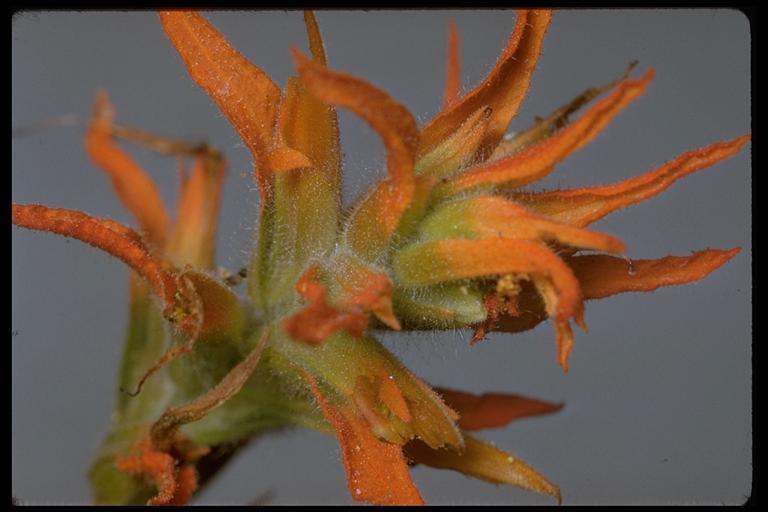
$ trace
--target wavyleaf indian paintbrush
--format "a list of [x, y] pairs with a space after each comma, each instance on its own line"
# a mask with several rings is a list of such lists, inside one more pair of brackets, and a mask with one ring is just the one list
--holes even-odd
[[[480, 342], [489, 331], [520, 332], [547, 320], [553, 325], [556, 361], [567, 372], [574, 343], [573, 323], [585, 330], [584, 302], [628, 291], [646, 291], [701, 279], [736, 255], [740, 249], [702, 250], [691, 255], [629, 261], [620, 238], [587, 227], [604, 216], [662, 192], [678, 180], [736, 154], [749, 140], [749, 134], [689, 151], [640, 176], [614, 184], [538, 192], [526, 188], [548, 175], [559, 162], [595, 139], [621, 111], [643, 94], [655, 75], [652, 70], [588, 91], [516, 137], [504, 137], [527, 93], [552, 13], [544, 10], [520, 10], [509, 39], [493, 69], [478, 86], [461, 95], [457, 31], [452, 27], [442, 111], [421, 127], [406, 107], [373, 84], [334, 69], [326, 55], [314, 15], [304, 14], [311, 56], [292, 49], [296, 73], [281, 87], [240, 54], [200, 14], [182, 11], [162, 12], [159, 20], [194, 82], [208, 94], [236, 130], [253, 157], [253, 177], [260, 191], [259, 224], [242, 294], [215, 272], [214, 242], [226, 165], [223, 154], [205, 145], [191, 145], [120, 126], [106, 93], [98, 94], [84, 143], [88, 155], [112, 182], [118, 199], [136, 219], [136, 229], [74, 210], [31, 204], [13, 204], [13, 224], [82, 240], [122, 260], [132, 268], [130, 325], [118, 383], [120, 390], [112, 429], [90, 471], [95, 503], [185, 504], [210, 475], [201, 471], [206, 460], [275, 426], [304, 426], [337, 437], [352, 499], [378, 504], [418, 504], [424, 502], [409, 473], [409, 463], [451, 469], [491, 482], [506, 483], [560, 498], [560, 490], [528, 464], [469, 433], [479, 429], [501, 427], [520, 417], [555, 412], [561, 405], [513, 395], [477, 395], [430, 386], [407, 369], [373, 337], [376, 330], [473, 329], [472, 342]], [[367, 122], [381, 138], [387, 153], [387, 177], [347, 209], [341, 202], [342, 167], [336, 108], [347, 109]], [[175, 213], [168, 209], [152, 179], [122, 147], [123, 142], [137, 143], [180, 158], [181, 194]]]

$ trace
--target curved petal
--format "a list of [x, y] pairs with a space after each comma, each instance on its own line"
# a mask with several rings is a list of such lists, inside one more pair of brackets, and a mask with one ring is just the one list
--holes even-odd
[[408, 110], [385, 93], [364, 81], [348, 75], [332, 71], [305, 58], [301, 53], [294, 49], [292, 53], [302, 81], [311, 93], [325, 102], [350, 109], [371, 125], [381, 137], [387, 150], [388, 170], [392, 188], [391, 193], [399, 198], [399, 203], [405, 206], [409, 203], [413, 190], [413, 158], [418, 141], [418, 132], [415, 120]]
[[[414, 157], [419, 137], [416, 122], [408, 110], [385, 93], [364, 81], [346, 74], [337, 73], [307, 59], [298, 51], [294, 49], [292, 53], [302, 81], [309, 91], [324, 102], [350, 109], [373, 127], [381, 137], [387, 151], [387, 162], [390, 184], [381, 191], [386, 200], [382, 202], [387, 205], [388, 216], [398, 220], [409, 206], [414, 194], [415, 184], [413, 171]], [[396, 228], [397, 222], [391, 222], [384, 225], [388, 235]]]
[[168, 215], [162, 199], [154, 182], [141, 168], [138, 163], [113, 142], [112, 128], [114, 119], [114, 111], [105, 92], [101, 90], [97, 95], [93, 113], [85, 139], [86, 151], [95, 164], [109, 176], [116, 193], [127, 210], [135, 216], [141, 229], [147, 234], [149, 240], [158, 248], [162, 248], [166, 237], [169, 223]]
[[459, 127], [472, 113], [485, 106], [490, 106], [493, 112], [490, 126], [484, 141], [477, 153], [481, 158], [486, 158], [501, 139], [525, 96], [540, 53], [544, 35], [550, 22], [551, 14], [550, 10], [518, 10], [515, 28], [494, 68], [480, 85], [465, 95], [449, 109], [441, 112], [422, 129], [418, 155], [422, 156], [429, 153]]
[[443, 110], [445, 110], [458, 100], [460, 92], [460, 84], [461, 72], [459, 42], [459, 35], [454, 22], [450, 21], [448, 26], [449, 30], [448, 51], [446, 78], [443, 99]]

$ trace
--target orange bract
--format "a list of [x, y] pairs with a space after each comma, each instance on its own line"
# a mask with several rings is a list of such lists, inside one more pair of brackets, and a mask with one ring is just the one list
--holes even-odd
[[146, 279], [152, 286], [156, 293], [168, 306], [174, 302], [175, 284], [173, 276], [165, 270], [162, 262], [152, 256], [140, 241], [140, 236], [128, 228], [113, 221], [105, 221], [74, 210], [50, 208], [42, 205], [22, 205], [14, 204], [12, 208], [12, 222], [19, 227], [52, 232], [80, 240], [105, 251], [123, 261]]
[[356, 500], [381, 505], [422, 505], [423, 500], [411, 479], [405, 459], [399, 446], [378, 440], [371, 432], [365, 420], [357, 416], [354, 411], [343, 411], [324, 398], [315, 380], [305, 372], [304, 377], [307, 381], [325, 417], [334, 428], [342, 451], [342, 460], [347, 472], [350, 495]]
[[265, 157], [273, 145], [273, 132], [280, 95], [279, 89], [270, 78], [229, 45], [225, 38], [197, 13], [186, 11], [168, 11], [159, 13], [163, 27], [185, 63], [192, 78], [213, 100], [230, 121], [253, 154], [257, 178], [263, 198], [267, 195], [269, 179]]
[[114, 112], [105, 92], [101, 91], [97, 96], [92, 119], [86, 136], [85, 147], [93, 162], [109, 175], [116, 193], [128, 211], [134, 215], [151, 242], [158, 247], [162, 247], [166, 237], [169, 221], [164, 205], [154, 182], [129, 155], [122, 151], [113, 141], [112, 131]]

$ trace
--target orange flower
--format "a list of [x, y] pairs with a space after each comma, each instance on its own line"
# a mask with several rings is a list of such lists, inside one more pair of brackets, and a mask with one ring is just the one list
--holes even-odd
[[[222, 156], [208, 146], [186, 144], [119, 126], [105, 95], [99, 94], [86, 137], [86, 149], [93, 162], [107, 174], [120, 200], [137, 221], [137, 230], [80, 212], [31, 204], [13, 204], [14, 225], [78, 238], [117, 257], [133, 268], [131, 324], [119, 385], [135, 398], [119, 397], [114, 429], [91, 472], [97, 502], [134, 502], [154, 488], [149, 504], [185, 502], [207, 475], [195, 473], [200, 456], [246, 440], [269, 426], [302, 425], [337, 436], [352, 498], [376, 504], [423, 504], [423, 499], [410, 478], [409, 462], [449, 469], [495, 483], [506, 483], [560, 498], [560, 490], [522, 460], [468, 434], [468, 430], [502, 426], [519, 417], [556, 411], [555, 404], [504, 394], [475, 395], [447, 390], [437, 393], [405, 367], [372, 337], [372, 329], [412, 330], [472, 327], [476, 343], [492, 330], [520, 332], [549, 319], [554, 327], [557, 363], [567, 372], [574, 345], [573, 321], [586, 332], [585, 301], [628, 291], [647, 291], [701, 279], [736, 255], [740, 249], [702, 250], [690, 256], [670, 256], [655, 260], [627, 260], [621, 239], [586, 227], [597, 219], [667, 190], [675, 181], [736, 154], [749, 140], [749, 134], [689, 151], [640, 176], [609, 185], [540, 192], [526, 188], [552, 172], [556, 165], [598, 137], [617, 115], [647, 90], [654, 71], [589, 91], [516, 137], [504, 137], [528, 91], [552, 15], [548, 10], [520, 10], [506, 47], [485, 80], [472, 90], [461, 90], [457, 32], [452, 29], [443, 110], [421, 126], [407, 108], [377, 86], [331, 68], [313, 14], [305, 13], [311, 58], [292, 49], [297, 74], [282, 88], [240, 53], [200, 14], [181, 11], [160, 13], [161, 24], [194, 82], [210, 96], [249, 149], [261, 201], [257, 244], [247, 270], [247, 298], [230, 289], [236, 283], [213, 274], [214, 242], [224, 167]], [[386, 152], [386, 177], [346, 213], [341, 209], [341, 154], [336, 107], [348, 110], [365, 120], [381, 138]], [[116, 142], [134, 141], [183, 160], [178, 213], [170, 215], [150, 178]], [[166, 343], [161, 318], [173, 325]], [[190, 444], [178, 447], [179, 430]], [[593, 101], [578, 118], [573, 112]]]

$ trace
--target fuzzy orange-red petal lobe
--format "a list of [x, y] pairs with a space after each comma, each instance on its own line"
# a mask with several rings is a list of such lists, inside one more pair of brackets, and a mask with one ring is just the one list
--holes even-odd
[[107, 222], [75, 210], [52, 208], [36, 204], [28, 205], [12, 204], [12, 223], [24, 228], [51, 232], [80, 240], [105, 251], [123, 261], [149, 282], [157, 294], [166, 305], [173, 304], [175, 287], [173, 276], [163, 268], [163, 263], [152, 256], [140, 242], [140, 236], [128, 228], [113, 221]]
[[435, 388], [445, 401], [448, 406], [456, 410], [459, 414], [458, 424], [464, 430], [470, 431], [488, 428], [495, 428], [502, 427], [518, 419], [531, 416], [553, 413], [561, 409], [564, 404], [556, 404], [512, 394], [488, 393], [479, 395], [442, 388]]
[[702, 279], [721, 266], [740, 252], [740, 247], [727, 250], [703, 250], [688, 256], [670, 256], [654, 260], [630, 260], [603, 255], [572, 256], [568, 262], [580, 283], [584, 299], [598, 299], [625, 292], [646, 292], [653, 291], [660, 287], [684, 284]]
[[141, 168], [136, 161], [126, 153], [113, 141], [112, 130], [114, 111], [105, 92], [100, 91], [97, 95], [93, 113], [85, 139], [86, 150], [92, 161], [110, 177], [113, 186], [120, 200], [128, 211], [135, 216], [141, 229], [155, 246], [162, 248], [168, 229], [168, 215], [155, 183]]
[[207, 21], [197, 13], [188, 11], [165, 11], [160, 13], [162, 26], [184, 62], [191, 77], [214, 101], [230, 122], [253, 154], [257, 169], [257, 178], [264, 198], [268, 179], [267, 170], [263, 168], [263, 158], [273, 144], [273, 132], [280, 95], [280, 90], [269, 77], [234, 49], [222, 35]]
[[486, 185], [502, 185], [506, 187], [519, 187], [540, 179], [550, 172], [555, 164], [591, 141], [608, 125], [611, 120], [633, 100], [642, 94], [654, 75], [651, 69], [645, 76], [638, 80], [623, 80], [610, 95], [595, 104], [579, 119], [555, 135], [512, 156], [493, 161], [461, 175], [440, 190], [440, 194], [453, 194], [476, 187]]
[[419, 156], [428, 154], [452, 133], [474, 112], [488, 105], [492, 110], [492, 118], [483, 143], [478, 150], [478, 156], [487, 157], [500, 140], [523, 100], [529, 86], [532, 73], [537, 63], [544, 36], [552, 14], [549, 10], [518, 10], [515, 28], [495, 66], [483, 82], [447, 109], [441, 112], [423, 128], [419, 150]]
[[522, 202], [536, 211], [557, 220], [578, 226], [585, 226], [602, 218], [614, 211], [639, 202], [662, 192], [668, 188], [676, 181], [688, 175], [711, 166], [720, 161], [735, 155], [751, 138], [750, 133], [731, 140], [717, 143], [684, 153], [673, 160], [648, 173], [611, 185], [537, 193], [521, 193], [515, 195], [515, 199]]
[[326, 66], [326, 57], [323, 43], [320, 31], [315, 17], [312, 11], [306, 10], [308, 11], [304, 11], [304, 19], [309, 41], [310, 50], [315, 61], [322, 65]]
[[341, 409], [323, 396], [315, 379], [304, 371], [303, 375], [316, 399], [326, 420], [333, 426], [341, 449], [342, 460], [347, 474], [348, 489], [353, 499], [379, 505], [422, 505], [424, 502], [411, 479], [408, 468], [400, 446], [379, 440], [373, 435], [367, 422], [350, 409]]
[[345, 330], [354, 336], [360, 336], [368, 326], [368, 316], [360, 311], [340, 311], [327, 303], [325, 287], [317, 281], [318, 269], [316, 265], [312, 265], [295, 284], [296, 291], [309, 302], [306, 306], [283, 321], [283, 326], [288, 334], [295, 340], [314, 345], [321, 343], [328, 337], [341, 330]]

